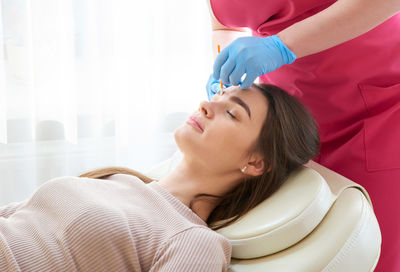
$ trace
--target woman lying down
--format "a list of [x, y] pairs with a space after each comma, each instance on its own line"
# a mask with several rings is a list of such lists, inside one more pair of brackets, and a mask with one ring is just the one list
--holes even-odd
[[184, 156], [174, 170], [159, 180], [152, 180], [136, 171], [120, 167], [107, 167], [83, 174], [78, 177], [66, 176], [52, 179], [44, 184], [26, 201], [0, 207], [0, 271], [192, 271], [227, 271], [231, 256], [231, 246], [228, 240], [215, 231], [232, 223], [268, 197], [280, 187], [289, 174], [318, 154], [319, 138], [317, 128], [311, 116], [298, 101], [277, 87], [270, 85], [254, 84], [249, 90], [242, 90], [236, 85], [213, 97], [211, 102], [201, 102], [197, 110], [187, 122], [174, 131], [175, 142]]

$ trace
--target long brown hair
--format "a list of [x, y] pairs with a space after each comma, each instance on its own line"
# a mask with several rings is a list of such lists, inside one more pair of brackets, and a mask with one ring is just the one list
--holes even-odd
[[[263, 154], [266, 168], [261, 176], [247, 177], [228, 193], [222, 196], [218, 196], [206, 194], [198, 194], [190, 202], [190, 208], [199, 197], [213, 197], [219, 199], [218, 204], [207, 219], [208, 226], [214, 230], [225, 227], [233, 223], [276, 191], [293, 171], [300, 169], [300, 167], [318, 154], [320, 142], [317, 125], [308, 110], [295, 98], [276, 86], [268, 84], [253, 84], [268, 100], [268, 112], [260, 133], [251, 150]], [[138, 177], [146, 183], [153, 180], [137, 171], [122, 167], [107, 167], [87, 172], [78, 177], [104, 178], [117, 173], [130, 174]]]

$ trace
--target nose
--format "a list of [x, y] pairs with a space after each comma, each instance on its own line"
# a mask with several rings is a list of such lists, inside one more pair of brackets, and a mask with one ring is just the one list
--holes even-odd
[[200, 104], [199, 111], [203, 114], [208, 118], [212, 118], [212, 117], [214, 114], [212, 102], [213, 103], [215, 102], [203, 101]]

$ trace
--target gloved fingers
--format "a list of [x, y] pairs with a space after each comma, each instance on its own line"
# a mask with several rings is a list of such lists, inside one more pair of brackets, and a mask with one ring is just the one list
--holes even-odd
[[213, 93], [217, 93], [221, 90], [221, 86], [219, 82], [217, 83], [213, 83], [211, 86], [211, 90]]
[[245, 73], [245, 67], [242, 65], [236, 65], [234, 69], [230, 75], [229, 78], [229, 82], [233, 85], [239, 85], [240, 82], [241, 84], [241, 79], [242, 77]]
[[246, 73], [246, 76], [242, 83], [241, 82], [240, 87], [242, 90], [250, 88], [250, 87], [253, 83], [256, 78], [257, 78], [257, 74], [253, 71], [250, 71]]
[[234, 70], [235, 66], [235, 60], [232, 58], [228, 58], [228, 60], [222, 65], [220, 74], [220, 78], [224, 84], [228, 84], [232, 82], [229, 81], [229, 77], [233, 70]]
[[217, 93], [219, 92], [221, 88], [219, 83], [213, 83], [209, 86], [209, 90], [208, 88], [207, 93], [209, 101], [211, 101], [212, 97]]
[[215, 78], [214, 77], [212, 73], [211, 73], [209, 77], [207, 82], [207, 86], [210, 86], [214, 83], [220, 82]]
[[216, 94], [210, 91], [207, 92], [208, 100], [211, 101], [212, 97]]
[[208, 99], [211, 100], [211, 99], [219, 90], [217, 89], [219, 84], [215, 84], [219, 82], [214, 78], [212, 74], [211, 73], [206, 84], [206, 92], [207, 90]]
[[220, 52], [217, 56], [214, 62], [213, 69], [213, 76], [215, 79], [219, 79], [220, 77], [221, 68], [227, 60], [229, 56], [229, 52], [226, 47], [225, 49]]

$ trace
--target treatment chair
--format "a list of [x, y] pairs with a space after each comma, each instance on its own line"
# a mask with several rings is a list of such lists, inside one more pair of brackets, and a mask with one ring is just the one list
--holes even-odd
[[[369, 195], [363, 187], [311, 160], [298, 171], [292, 174], [280, 189], [233, 224], [216, 231], [229, 239], [232, 245], [232, 257], [229, 271], [238, 272], [294, 271], [299, 272], [327, 271], [334, 272], [356, 272], [373, 271], [379, 259], [381, 243], [381, 235], [378, 223], [374, 213]], [[154, 179], [159, 179], [171, 171], [178, 164], [182, 157], [182, 153], [178, 150], [169, 158], [143, 173]]]

